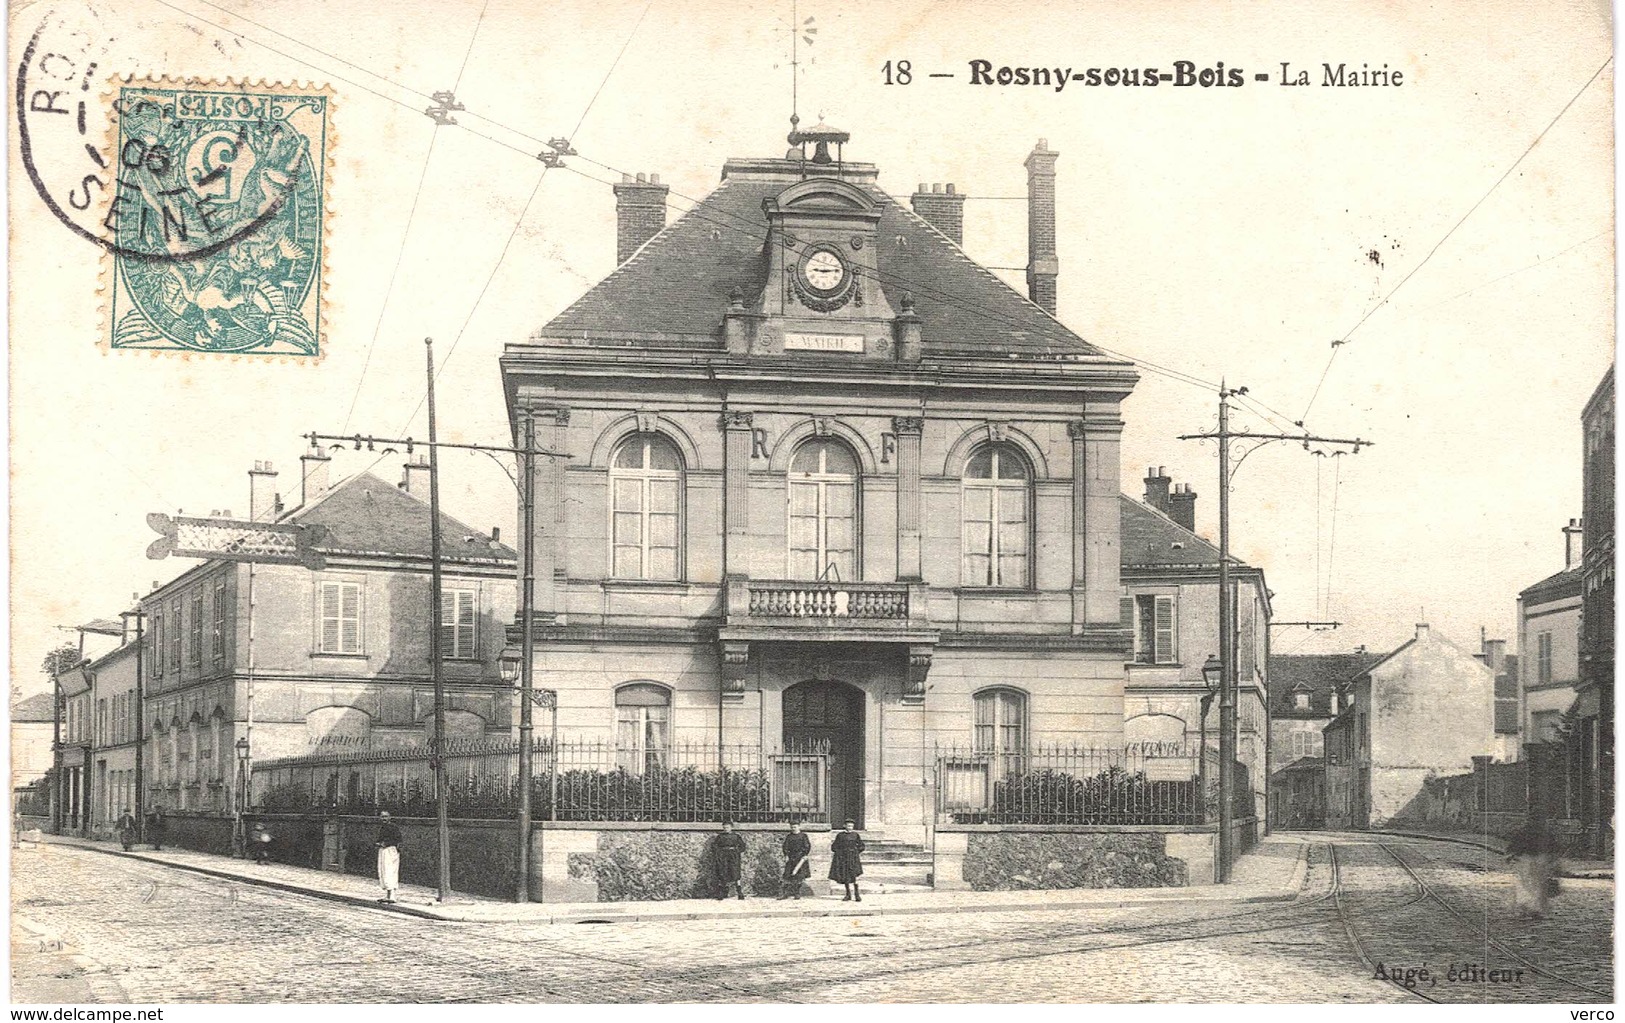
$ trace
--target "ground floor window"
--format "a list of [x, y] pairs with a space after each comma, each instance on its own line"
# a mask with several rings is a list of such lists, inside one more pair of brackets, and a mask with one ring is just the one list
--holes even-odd
[[666, 687], [650, 683], [632, 683], [616, 689], [616, 740], [617, 766], [638, 773], [663, 767], [669, 743], [671, 695]]

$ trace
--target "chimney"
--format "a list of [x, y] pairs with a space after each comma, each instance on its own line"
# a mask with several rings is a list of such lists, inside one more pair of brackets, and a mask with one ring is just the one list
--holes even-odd
[[1502, 674], [1505, 664], [1506, 653], [1505, 655], [1506, 640], [1502, 639], [1495, 640], [1483, 640], [1481, 644], [1483, 661], [1497, 675]]
[[1145, 503], [1165, 514], [1169, 514], [1170, 506], [1170, 489], [1171, 479], [1165, 474], [1165, 467], [1148, 468], [1145, 484]]
[[319, 447], [313, 445], [301, 458], [301, 477], [302, 481], [301, 498], [301, 505], [307, 507], [329, 490], [329, 471], [330, 457], [324, 454]]
[[276, 473], [270, 461], [255, 461], [253, 469], [249, 470], [250, 490], [250, 521], [259, 522], [269, 522], [274, 520], [278, 511], [279, 498], [275, 491]]
[[1571, 569], [1577, 566], [1581, 562], [1583, 550], [1583, 520], [1571, 518], [1567, 526], [1562, 529], [1565, 539], [1565, 569]]
[[623, 181], [612, 186], [617, 202], [617, 264], [623, 263], [647, 241], [662, 230], [666, 224], [666, 198], [670, 187], [660, 183], [658, 174], [648, 175], [639, 172], [634, 179], [631, 175], [623, 174]]
[[1194, 508], [1197, 495], [1188, 484], [1180, 484], [1168, 498], [1169, 506], [1168, 514], [1174, 521], [1187, 530], [1194, 533]]
[[427, 455], [419, 455], [414, 457], [404, 465], [404, 473], [400, 488], [404, 489], [407, 493], [424, 501], [429, 501], [429, 479], [430, 473]]
[[1028, 259], [1027, 278], [1029, 299], [1052, 315], [1056, 314], [1058, 263], [1056, 248], [1055, 173], [1054, 168], [1058, 153], [1048, 150], [1046, 139], [1041, 139], [1024, 163], [1028, 173]]
[[1415, 639], [1418, 641], [1427, 641], [1430, 637], [1430, 632], [1428, 623], [1416, 623], [1415, 628]]
[[928, 190], [927, 183], [920, 183], [918, 190], [911, 198], [912, 210], [957, 245], [962, 245], [963, 209], [965, 197], [957, 193], [954, 184], [931, 184]]

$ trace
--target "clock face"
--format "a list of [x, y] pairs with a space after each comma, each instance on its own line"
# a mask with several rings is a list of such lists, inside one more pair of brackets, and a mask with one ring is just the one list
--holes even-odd
[[801, 269], [807, 284], [813, 289], [819, 292], [830, 293], [840, 288], [846, 278], [847, 268], [839, 256], [825, 248], [811, 254], [803, 261]]

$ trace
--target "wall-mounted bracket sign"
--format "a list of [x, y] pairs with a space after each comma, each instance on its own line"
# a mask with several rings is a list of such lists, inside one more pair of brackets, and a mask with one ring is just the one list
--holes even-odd
[[149, 513], [146, 524], [161, 535], [148, 546], [146, 554], [149, 559], [159, 560], [169, 556], [192, 557], [204, 559], [302, 565], [313, 570], [325, 568], [325, 558], [315, 547], [326, 538], [326, 528], [318, 525], [277, 524], [212, 517], [188, 517]]

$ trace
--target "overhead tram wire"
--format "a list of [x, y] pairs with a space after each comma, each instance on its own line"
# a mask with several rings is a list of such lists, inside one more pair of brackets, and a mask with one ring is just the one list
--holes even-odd
[[1333, 456], [1334, 476], [1333, 499], [1325, 578], [1325, 590], [1324, 613], [1328, 618], [1331, 614], [1332, 580], [1335, 552], [1338, 500], [1340, 492], [1340, 460], [1338, 454]]
[[[1012, 321], [1004, 320], [985, 310], [959, 302], [950, 294], [887, 272], [877, 271], [870, 275], [874, 279], [889, 278], [901, 286], [946, 305], [1008, 326], [1021, 326]], [[1105, 354], [1131, 363], [1153, 373], [1206, 390], [1218, 390], [1218, 384], [1172, 368], [1164, 366], [1114, 350], [1098, 342], [1090, 341], [1090, 345]], [[281, 56], [329, 74], [333, 73], [310, 60], [292, 54], [238, 31], [211, 21], [166, 0], [154, 0], [162, 5], [203, 23], [248, 40]], [[340, 63], [419, 96], [429, 95], [404, 85], [352, 62], [305, 43], [297, 38], [262, 25], [247, 18], [241, 20], [272, 32], [280, 37], [336, 60]], [[550, 146], [551, 142], [487, 116], [466, 108], [458, 113], [466, 117], [473, 117], [498, 127], [518, 137]], [[527, 149], [492, 135], [474, 130], [459, 121], [457, 127], [529, 159], [537, 159], [536, 155]], [[382, 99], [419, 112], [415, 104], [409, 103], [336, 74], [335, 78], [356, 86]], [[584, 162], [614, 173], [625, 174], [621, 169], [578, 153], [571, 153]], [[742, 229], [696, 212], [677, 210], [681, 213], [696, 215], [703, 221], [725, 228], [738, 231]], [[754, 237], [759, 233], [760, 225], [743, 218], [734, 217], [749, 226], [749, 235]], [[584, 173], [576, 168], [566, 165], [567, 170], [603, 184], [613, 184]], [[702, 200], [673, 191], [669, 195], [700, 205]], [[211, 2], [209, 6], [224, 10]], [[643, 13], [646, 15], [649, 8], [646, 6]], [[420, 399], [418, 410], [423, 406]], [[1020, 197], [997, 197], [1014, 199]], [[198, 0], [205, 3], [209, 0]], [[448, 349], [448, 360], [451, 353]]]
[[1331, 353], [1301, 418], [1306, 419], [1315, 403], [1341, 347], [1347, 344], [1351, 336], [1380, 309], [1433, 257], [1445, 243], [1483, 204], [1535, 148], [1564, 115], [1590, 87], [1613, 60], [1611, 53], [1519, 155], [1483, 194], [1445, 233], [1420, 261], [1378, 302], [1369, 309], [1332, 347]]
[[[548, 172], [557, 164], [546, 161], [492, 268], [448, 350], [435, 369], [434, 374], [436, 381], [454, 354], [479, 307], [498, 273], [544, 182]], [[653, 5], [653, 0], [648, 0], [609, 67], [582, 112], [569, 138], [573, 139], [579, 132], [594, 105], [613, 74]], [[426, 393], [403, 424], [400, 433], [408, 428], [426, 401]], [[490, 137], [474, 132], [482, 137]]]

